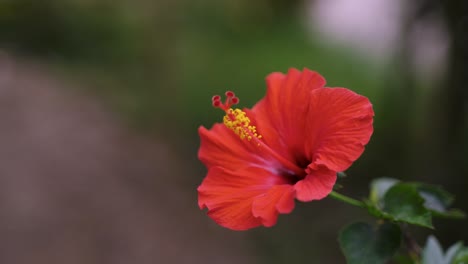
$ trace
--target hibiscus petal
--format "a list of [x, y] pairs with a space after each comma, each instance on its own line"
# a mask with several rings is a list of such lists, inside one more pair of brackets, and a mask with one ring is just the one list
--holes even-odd
[[[284, 179], [265, 170], [257, 167], [245, 167], [236, 171], [230, 171], [220, 167], [213, 167], [209, 171], [207, 176], [198, 188], [199, 208], [208, 208], [208, 215], [216, 222], [222, 226], [235, 230], [244, 230], [262, 225], [263, 221], [271, 224], [272, 220], [256, 217], [252, 212], [252, 205], [257, 198], [267, 194], [272, 187], [285, 184]], [[284, 198], [278, 197], [277, 202], [278, 206], [282, 211], [286, 211], [287, 204]], [[269, 215], [264, 217], [277, 217]]]
[[251, 151], [254, 144], [246, 140], [242, 140], [232, 131], [223, 124], [216, 124], [209, 130], [201, 126], [198, 130], [201, 142], [197, 157], [205, 164], [207, 168], [218, 166], [232, 170], [236, 170], [240, 167], [244, 167], [253, 163], [263, 164], [262, 159], [258, 155], [254, 155], [255, 151]]
[[[266, 80], [267, 84], [267, 93], [265, 99], [268, 108], [274, 116], [279, 117], [286, 114], [296, 119], [299, 115], [303, 116], [306, 113], [304, 108], [307, 107], [309, 94], [312, 90], [324, 87], [326, 81], [319, 73], [306, 69], [305, 68], [302, 72], [296, 69], [290, 69], [286, 75], [279, 73], [273, 73], [267, 76]], [[288, 121], [289, 123], [294, 121], [287, 118], [283, 118], [284, 125], [287, 126]]]
[[374, 113], [371, 104], [367, 98], [344, 88], [324, 88], [322, 89], [317, 89], [311, 92], [309, 111], [309, 120], [306, 124], [306, 130], [308, 135], [305, 139], [305, 146], [307, 159], [312, 161], [312, 169], [322, 165], [333, 171], [344, 171], [361, 155], [373, 132], [373, 117]]
[[266, 80], [267, 84], [267, 95], [255, 105], [251, 111], [256, 114], [259, 133], [263, 135], [265, 142], [273, 149], [279, 152], [283, 152], [283, 155], [290, 160], [297, 160], [298, 153], [303, 154], [303, 140], [306, 135], [304, 120], [305, 122], [309, 113], [308, 108], [310, 101], [310, 91], [321, 88], [327, 83], [324, 78], [316, 72], [305, 69], [301, 72], [296, 69], [290, 69], [286, 75], [279, 73], [273, 73], [267, 76]]
[[295, 205], [294, 200], [294, 189], [292, 185], [276, 185], [272, 187], [264, 194], [255, 198], [252, 209], [253, 215], [262, 219], [263, 226], [270, 227], [276, 224], [278, 215], [280, 213], [285, 214], [289, 213], [293, 210]]
[[308, 169], [308, 175], [304, 179], [297, 182], [294, 186], [296, 193], [296, 198], [301, 201], [307, 202], [313, 200], [319, 200], [325, 198], [332, 190], [337, 178], [336, 172], [328, 169], [324, 167], [320, 167], [320, 168], [312, 170]]

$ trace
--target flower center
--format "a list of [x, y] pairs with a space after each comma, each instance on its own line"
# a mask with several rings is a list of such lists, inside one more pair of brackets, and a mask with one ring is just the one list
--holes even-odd
[[259, 149], [259, 151], [264, 150], [282, 164], [287, 171], [289, 171], [291, 175], [295, 175], [302, 178], [305, 174], [305, 171], [301, 167], [285, 158], [281, 155], [272, 149], [262, 141], [262, 135], [258, 134], [257, 131], [256, 126], [250, 124], [251, 120], [247, 116], [245, 112], [238, 108], [232, 109], [231, 107], [239, 103], [239, 100], [232, 91], [228, 91], [225, 93], [226, 99], [224, 103], [221, 102], [221, 98], [218, 94], [212, 97], [212, 105], [216, 108], [222, 109], [226, 114], [223, 118], [223, 123], [243, 140], [244, 139], [255, 142]]
[[232, 110], [231, 106], [239, 103], [239, 100], [232, 91], [228, 91], [224, 94], [226, 95], [226, 99], [224, 103], [225, 104], [221, 103], [219, 95], [213, 96], [212, 101], [213, 106], [220, 109], [224, 110], [226, 114], [223, 119], [223, 123], [236, 134], [242, 139], [247, 139], [249, 142], [253, 139], [260, 139], [263, 137], [256, 132], [256, 127], [250, 124], [251, 120], [247, 116], [245, 112], [238, 108]]

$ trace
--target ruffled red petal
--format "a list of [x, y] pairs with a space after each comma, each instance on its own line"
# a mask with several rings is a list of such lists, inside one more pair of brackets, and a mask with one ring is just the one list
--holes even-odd
[[290, 69], [286, 75], [279, 73], [273, 73], [267, 76], [266, 80], [267, 84], [267, 95], [255, 105], [252, 110], [257, 117], [258, 130], [263, 136], [266, 143], [273, 149], [282, 153], [286, 157], [293, 161], [297, 161], [299, 155], [305, 151], [303, 146], [304, 138], [308, 136], [307, 131], [305, 131], [305, 123], [311, 118], [307, 117], [309, 113], [308, 108], [310, 101], [310, 94], [312, 90], [322, 88], [326, 82], [324, 78], [316, 72], [305, 69], [302, 72], [296, 69]]
[[262, 224], [267, 227], [270, 227], [276, 224], [278, 215], [278, 213], [285, 214], [290, 213], [294, 209], [295, 203], [294, 204], [295, 192], [293, 186], [288, 184], [281, 185], [276, 185], [271, 187], [266, 193], [259, 196], [254, 200], [252, 207], [252, 211], [254, 216], [262, 219]]
[[373, 132], [373, 119], [374, 113], [371, 104], [367, 98], [344, 88], [324, 88], [311, 91], [308, 119], [306, 123], [306, 130], [309, 136], [304, 138], [304, 147], [307, 159], [312, 161], [313, 170], [319, 166], [324, 166], [333, 171], [344, 171], [361, 155]]
[[[212, 167], [219, 166], [234, 171], [241, 167], [252, 166], [257, 167], [261, 167], [274, 173], [282, 169], [282, 164], [271, 152], [268, 148], [260, 147], [252, 141], [244, 140], [237, 135], [223, 124], [217, 123], [209, 130], [200, 126], [198, 130], [201, 142], [198, 153], [198, 157], [205, 165], [208, 169]], [[247, 112], [252, 125], [256, 126], [256, 115], [247, 109], [242, 109]], [[262, 141], [265, 137], [262, 134]]]
[[297, 182], [294, 186], [296, 193], [296, 198], [301, 201], [319, 200], [325, 198], [332, 190], [337, 178], [336, 172], [328, 169], [325, 167], [319, 167], [321, 168], [310, 170], [312, 169], [307, 168], [308, 175], [304, 179]]
[[224, 169], [220, 167], [213, 167], [209, 171], [207, 176], [198, 188], [199, 204], [200, 208], [208, 208], [208, 215], [216, 222], [222, 226], [235, 230], [245, 230], [261, 225], [270, 226], [276, 223], [278, 213], [286, 213], [291, 211], [294, 206], [294, 200], [293, 189], [291, 185], [285, 185], [284, 179], [265, 170], [257, 167], [246, 167], [235, 172]]
[[219, 166], [227, 169], [234, 170], [243, 167], [255, 164], [260, 165], [265, 163], [264, 158], [258, 155], [256, 152], [254, 144], [246, 140], [242, 140], [234, 133], [223, 124], [216, 124], [209, 130], [201, 126], [198, 130], [201, 142], [198, 153], [198, 157], [205, 165], [209, 169], [210, 167]]
[[344, 171], [362, 154], [364, 147], [368, 142], [373, 131], [372, 123], [374, 115], [371, 104], [367, 98], [344, 88], [324, 88], [325, 82], [322, 76], [315, 72], [305, 69], [302, 73], [292, 68], [286, 76], [279, 73], [273, 73], [267, 77], [267, 84], [268, 88], [266, 97], [257, 103], [252, 111], [256, 116], [259, 132], [264, 135], [264, 139], [270, 147], [292, 161], [305, 166], [314, 161], [316, 166], [323, 165], [334, 171]]

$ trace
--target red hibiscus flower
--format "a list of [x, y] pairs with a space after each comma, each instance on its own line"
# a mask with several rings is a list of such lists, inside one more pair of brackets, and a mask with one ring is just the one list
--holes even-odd
[[294, 209], [295, 200], [304, 201], [320, 200], [331, 192], [336, 180], [336, 173], [347, 169], [362, 153], [373, 131], [373, 109], [368, 99], [345, 88], [325, 88], [325, 79], [319, 74], [304, 68], [302, 72], [291, 68], [287, 74], [273, 73], [266, 77], [267, 93], [252, 109], [231, 109], [240, 100], [231, 92], [226, 92], [227, 100], [223, 103], [220, 96], [213, 96], [213, 105], [225, 111], [224, 124], [216, 124], [209, 130], [203, 127], [198, 129], [201, 140], [198, 156], [208, 169], [208, 174], [198, 188], [198, 202], [201, 209], [207, 208], [209, 216], [220, 225], [235, 230], [244, 230], [262, 225], [268, 227], [273, 226], [276, 222], [279, 214], [289, 213]]

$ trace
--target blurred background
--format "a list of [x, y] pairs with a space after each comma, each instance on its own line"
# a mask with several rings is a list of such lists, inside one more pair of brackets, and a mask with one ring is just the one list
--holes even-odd
[[[286, 72], [290, 67], [314, 69], [325, 76], [329, 86], [347, 87], [370, 98], [376, 111], [374, 135], [364, 154], [347, 172], [342, 192], [357, 198], [367, 197], [369, 180], [378, 177], [392, 177], [441, 185], [456, 195], [455, 207], [468, 211], [468, 166], [468, 43], [468, 3], [463, 0], [363, 0], [359, 1], [337, 0], [234, 0], [170, 1], [119, 0], [109, 1], [87, 0], [0, 0], [0, 263], [11, 264], [97, 263], [345, 263], [336, 239], [341, 226], [357, 220], [373, 221], [365, 212], [329, 199], [310, 203], [298, 203], [292, 214], [281, 216], [276, 227], [237, 232], [221, 228], [198, 209], [196, 189], [207, 172], [196, 156], [199, 143], [197, 128], [201, 125], [208, 127], [221, 119], [222, 113], [211, 108], [211, 96], [232, 89], [241, 99], [241, 106], [250, 107], [265, 94], [264, 76], [274, 71]], [[435, 234], [445, 246], [468, 237], [467, 221], [444, 220], [435, 222]], [[418, 242], [424, 243], [427, 231], [415, 228]]]

